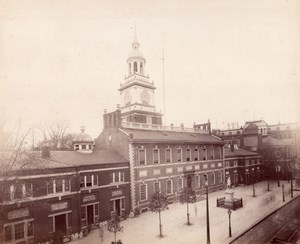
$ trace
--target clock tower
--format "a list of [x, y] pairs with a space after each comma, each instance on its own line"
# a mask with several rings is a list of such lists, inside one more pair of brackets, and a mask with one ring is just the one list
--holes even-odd
[[162, 124], [162, 114], [157, 112], [155, 107], [154, 100], [154, 96], [156, 88], [153, 81], [151, 82], [148, 75], [145, 75], [146, 60], [143, 55], [139, 50], [139, 43], [137, 40], [136, 35], [132, 44], [133, 51], [129, 55], [127, 59], [128, 73], [125, 78], [123, 83], [121, 83], [119, 91], [121, 96], [121, 114], [122, 122], [129, 122], [160, 125]]

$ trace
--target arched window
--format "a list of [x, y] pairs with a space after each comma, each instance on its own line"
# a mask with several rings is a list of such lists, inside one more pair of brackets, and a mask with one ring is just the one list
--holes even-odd
[[138, 72], [137, 71], [137, 62], [134, 62], [134, 73]]
[[143, 74], [144, 73], [143, 70], [143, 63], [141, 61], [140, 66], [140, 73]]

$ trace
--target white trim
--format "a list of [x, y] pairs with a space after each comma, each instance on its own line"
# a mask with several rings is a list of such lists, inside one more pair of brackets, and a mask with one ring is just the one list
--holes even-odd
[[129, 134], [122, 129], [121, 128], [117, 128], [126, 135], [129, 136]]
[[58, 215], [69, 214], [67, 213], [72, 213], [72, 210], [67, 210], [69, 211], [65, 211], [53, 214], [48, 215], [48, 217], [54, 217]]
[[96, 202], [94, 202], [81, 205], [81, 207], [84, 207], [97, 204], [101, 203], [98, 201]]
[[[158, 147], [152, 149], [153, 161], [153, 163], [152, 161], [153, 165], [161, 164], [160, 163], [160, 148], [156, 148]], [[154, 151], [157, 151], [158, 153], [158, 161], [156, 164], [154, 161]]]

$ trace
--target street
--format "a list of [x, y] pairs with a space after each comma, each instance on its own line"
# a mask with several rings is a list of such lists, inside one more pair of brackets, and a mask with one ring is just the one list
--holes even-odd
[[[163, 234], [163, 238], [159, 238], [158, 214], [150, 212], [143, 213], [139, 217], [125, 220], [120, 223], [124, 228], [124, 232], [117, 232], [117, 240], [121, 239], [124, 244], [147, 243], [180, 243], [184, 244], [189, 243], [206, 243], [206, 201], [202, 195], [201, 200], [190, 206], [190, 215], [191, 225], [186, 225], [186, 206], [179, 203], [174, 203], [169, 206], [169, 210], [162, 212]], [[224, 196], [225, 190], [209, 193], [210, 234], [211, 243], [228, 243], [233, 240], [260, 220], [288, 202], [292, 199], [288, 193], [289, 183], [281, 181], [285, 186], [286, 191], [285, 196], [285, 202], [282, 201], [282, 188], [277, 186], [277, 181], [270, 182], [270, 187], [271, 191], [267, 192], [267, 182], [255, 183], [256, 198], [252, 196], [252, 185], [245, 186], [241, 186], [233, 188], [234, 196], [238, 198], [243, 197], [244, 207], [231, 212], [232, 237], [229, 239], [228, 218], [227, 209], [216, 207], [216, 198]], [[91, 232], [88, 236], [78, 240], [73, 241], [74, 244], [87, 243], [91, 244], [96, 243], [110, 243], [114, 240], [113, 233], [108, 232], [104, 226], [103, 242], [101, 242], [98, 229]], [[294, 192], [294, 198], [298, 196], [300, 192]]]

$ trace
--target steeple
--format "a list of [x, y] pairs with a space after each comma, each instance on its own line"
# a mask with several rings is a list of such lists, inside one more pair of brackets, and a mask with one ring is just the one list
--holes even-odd
[[150, 81], [149, 76], [145, 76], [145, 70], [146, 60], [141, 52], [140, 53], [139, 47], [140, 45], [137, 39], [136, 28], [134, 26], [134, 36], [132, 46], [133, 49], [129, 55], [127, 59], [128, 70], [128, 74], [125, 78], [124, 82], [120, 84], [121, 106], [121, 118], [123, 122], [128, 122], [161, 125], [162, 121], [161, 116], [163, 114], [156, 112], [154, 100], [154, 92], [156, 88], [153, 81]]

